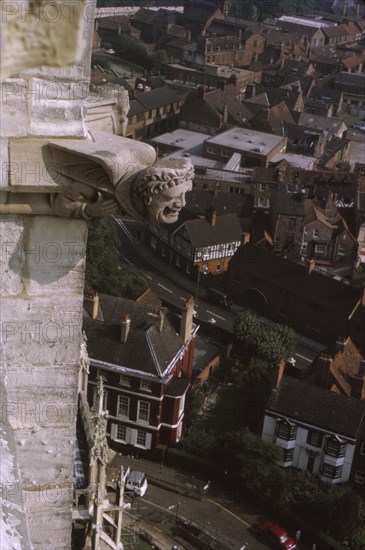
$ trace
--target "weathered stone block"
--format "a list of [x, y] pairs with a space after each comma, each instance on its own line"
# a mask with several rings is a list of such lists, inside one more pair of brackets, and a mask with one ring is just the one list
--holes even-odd
[[49, 296], [36, 296], [29, 298], [25, 296], [17, 298], [2, 298], [2, 317], [1, 321], [2, 339], [6, 352], [7, 365], [12, 366], [28, 364], [38, 365], [43, 364], [68, 364], [73, 360], [78, 362], [81, 338], [82, 314], [82, 297], [75, 295], [73, 298], [70, 290], [70, 296], [57, 297]]
[[11, 139], [9, 142], [9, 186], [12, 191], [17, 192], [26, 192], [28, 191], [40, 193], [43, 191], [49, 192], [57, 190], [62, 191], [70, 183], [65, 181], [63, 177], [52, 170], [54, 163], [47, 146], [49, 140], [39, 139]]
[[71, 220], [66, 225], [64, 219], [45, 216], [32, 216], [27, 219], [27, 235], [24, 245], [24, 251], [27, 257], [26, 265], [28, 278], [27, 285], [27, 290], [30, 295], [43, 294], [46, 287], [47, 294], [57, 302], [57, 296], [69, 295], [71, 288], [73, 294], [83, 295], [87, 231], [87, 223], [82, 220]]
[[18, 78], [13, 78], [7, 80], [1, 84], [1, 101], [0, 106], [1, 128], [1, 137], [21, 137], [26, 136], [28, 132], [29, 114], [27, 93], [28, 85], [26, 80]]
[[0, 219], [0, 268], [1, 290], [1, 297], [18, 295], [24, 290], [23, 277], [24, 260], [23, 247], [23, 239], [24, 231], [23, 218], [19, 216], [7, 216]]
[[61, 137], [69, 136], [70, 137], [86, 137], [86, 129], [83, 117], [83, 107], [81, 101], [69, 101], [60, 99], [54, 102], [44, 100], [37, 102], [33, 102], [31, 112], [31, 120], [29, 130], [30, 135], [38, 136]]
[[23, 489], [23, 497], [26, 507], [29, 527], [33, 548], [38, 550], [70, 550], [71, 546], [71, 533], [72, 529], [71, 512], [72, 501], [71, 498], [71, 488], [67, 487], [42, 487], [39, 491]]
[[8, 189], [8, 185], [9, 181], [8, 180], [9, 158], [9, 143], [8, 139], [4, 138], [0, 138], [0, 190], [4, 190]]
[[82, 41], [82, 36], [85, 32], [84, 27], [88, 25], [88, 20], [87, 1], [71, 2], [65, 2], [61, 0], [45, 1], [35, 3], [28, 0], [4, 0], [2, 4], [1, 23], [2, 43], [1, 70], [2, 75], [10, 75], [17, 71], [28, 67], [57, 66], [64, 66], [80, 61], [84, 52]]

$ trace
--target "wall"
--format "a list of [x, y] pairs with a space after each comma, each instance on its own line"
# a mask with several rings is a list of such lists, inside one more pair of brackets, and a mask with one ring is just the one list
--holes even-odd
[[[85, 221], [55, 218], [50, 209], [50, 193], [62, 190], [61, 184], [49, 175], [44, 147], [51, 138], [86, 138], [83, 110], [83, 102], [88, 93], [94, 6], [94, 0], [79, 1], [72, 6], [64, 2], [32, 2], [15, 0], [0, 23], [2, 38], [1, 73], [2, 100], [0, 104], [1, 132], [0, 203], [14, 213], [2, 215], [0, 231], [1, 321], [1, 374], [4, 381], [1, 415], [1, 430], [13, 445], [14, 471], [17, 475], [13, 500], [26, 514], [13, 525], [12, 544], [16, 545], [16, 533], [22, 533], [22, 541], [16, 548], [69, 550], [71, 544], [73, 460], [75, 437], [86, 239], [87, 229]], [[2, 484], [7, 483], [6, 471], [2, 471]]]

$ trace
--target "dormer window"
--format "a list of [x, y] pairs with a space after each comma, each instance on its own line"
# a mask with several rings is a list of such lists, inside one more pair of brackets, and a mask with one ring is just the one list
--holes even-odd
[[313, 232], [313, 237], [318, 237], [319, 235], [319, 229], [314, 229]]
[[147, 391], [151, 391], [152, 385], [151, 381], [149, 380], [141, 379], [140, 382], [140, 389], [146, 390]]
[[128, 386], [128, 388], [131, 384], [131, 378], [130, 376], [125, 374], [121, 374], [120, 376], [119, 383], [121, 385]]

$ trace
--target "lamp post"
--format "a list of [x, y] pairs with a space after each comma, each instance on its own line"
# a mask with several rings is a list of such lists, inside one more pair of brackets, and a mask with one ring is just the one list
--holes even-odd
[[202, 274], [202, 271], [205, 276], [207, 274], [209, 270], [206, 264], [203, 268], [203, 270], [201, 270], [199, 264], [198, 267], [198, 273], [196, 290], [195, 301], [195, 305], [197, 305], [198, 299], [199, 288], [201, 272]]

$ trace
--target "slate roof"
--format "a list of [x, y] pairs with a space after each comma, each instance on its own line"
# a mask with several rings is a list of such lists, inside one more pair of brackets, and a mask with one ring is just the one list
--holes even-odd
[[326, 389], [313, 385], [308, 384], [300, 380], [287, 376], [283, 376], [278, 387], [273, 390], [266, 407], [266, 411], [282, 415], [296, 422], [301, 422], [344, 436], [352, 438], [364, 438], [365, 434], [364, 418], [365, 414], [365, 401], [336, 394]]
[[218, 216], [226, 214], [230, 214], [234, 213], [239, 216], [248, 216], [252, 213], [253, 197], [248, 195], [234, 195], [236, 194], [221, 191], [216, 194], [200, 189], [193, 188], [186, 196], [186, 204], [185, 209], [196, 216], [205, 216], [207, 209], [212, 208], [215, 210]]
[[140, 8], [137, 12], [130, 17], [132, 24], [133, 22], [144, 23], [150, 23], [153, 19], [157, 13], [153, 10], [152, 10], [145, 8]]
[[178, 92], [174, 89], [169, 86], [163, 86], [163, 87], [154, 89], [150, 91], [140, 93], [136, 92], [135, 96], [146, 108], [147, 109], [151, 109], [166, 105], [171, 104], [178, 102], [180, 98], [184, 95]]
[[[154, 324], [146, 329], [146, 313], [156, 313], [156, 306], [101, 294], [99, 296], [102, 320], [84, 319], [84, 329], [86, 333], [89, 358], [113, 365], [116, 370], [122, 367], [128, 369], [162, 377], [166, 369], [174, 358], [184, 348], [184, 342], [178, 334], [165, 313], [162, 332]], [[132, 321], [126, 344], [120, 341], [120, 330], [121, 324], [126, 313]]]
[[196, 219], [185, 222], [185, 228], [189, 236], [193, 248], [205, 246], [211, 246], [217, 244], [229, 243], [235, 241], [240, 241], [242, 232], [240, 224], [236, 214], [226, 214], [228, 215], [217, 216], [215, 225], [213, 226], [205, 219]]

